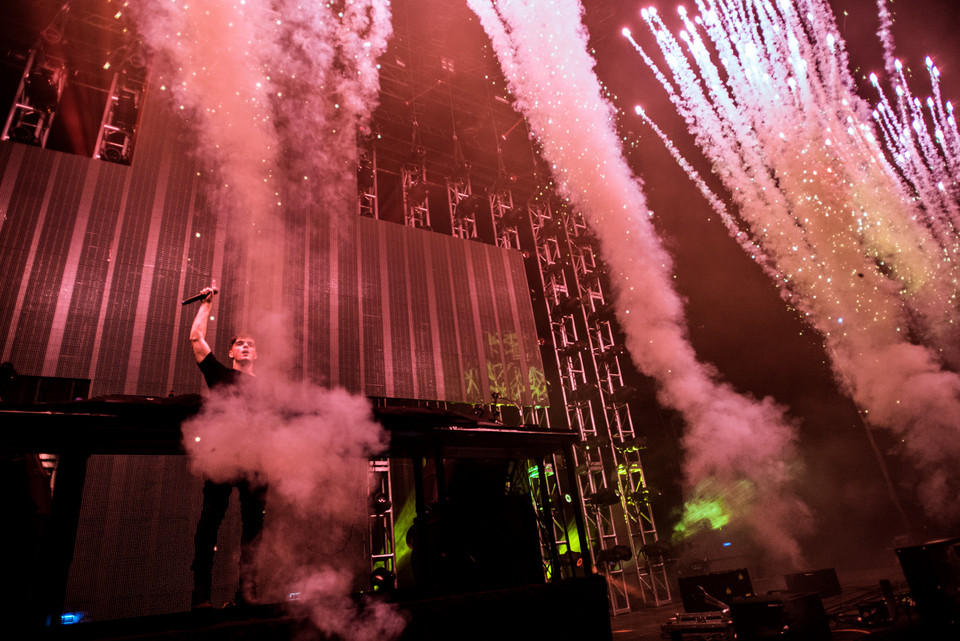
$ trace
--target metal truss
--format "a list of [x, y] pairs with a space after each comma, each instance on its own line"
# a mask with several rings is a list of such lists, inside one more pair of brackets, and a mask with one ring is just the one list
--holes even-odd
[[360, 149], [358, 157], [357, 181], [358, 193], [358, 215], [376, 219], [379, 218], [379, 209], [377, 163], [376, 147], [371, 146], [368, 150]]
[[588, 526], [589, 544], [581, 543], [581, 554], [589, 553], [596, 567], [607, 576], [612, 614], [631, 612], [631, 585], [638, 585], [641, 602], [658, 604], [670, 600], [669, 589], [639, 454], [642, 449], [634, 431], [629, 405], [629, 389], [624, 385], [618, 359], [623, 350], [616, 344], [593, 241], [582, 219], [568, 212], [558, 215], [547, 205], [536, 203], [527, 205], [534, 233], [561, 380], [567, 422], [580, 431], [582, 443], [575, 451], [577, 477], [584, 503], [582, 507]]
[[10, 139], [23, 143], [45, 148], [64, 87], [67, 74], [67, 67], [64, 60], [46, 54], [40, 49], [33, 49], [30, 53], [2, 133], [2, 140]]
[[530, 497], [536, 510], [544, 574], [547, 579], [570, 578], [574, 577], [582, 566], [580, 553], [572, 551], [571, 534], [576, 534], [576, 527], [567, 517], [572, 507], [570, 495], [564, 493], [557, 479], [557, 472], [563, 468], [555, 455], [547, 461], [528, 468]]
[[93, 158], [129, 165], [131, 162], [145, 85], [143, 81], [125, 73], [118, 72], [114, 74], [99, 131]]
[[477, 233], [476, 214], [483, 199], [473, 193], [469, 175], [449, 177], [446, 182], [446, 187], [449, 211], [451, 219], [452, 236], [463, 239], [477, 239]]
[[392, 491], [389, 459], [378, 459], [369, 460], [368, 478], [370, 491], [370, 505], [368, 526], [368, 536], [372, 590], [389, 589], [395, 586], [397, 567], [392, 500]]
[[497, 246], [510, 249], [521, 249], [518, 227], [520, 220], [519, 212], [514, 206], [512, 190], [500, 188], [489, 191], [488, 197], [494, 225], [496, 241]]
[[658, 605], [671, 599], [662, 548], [658, 543], [658, 536], [640, 456], [646, 442], [635, 433], [629, 401], [635, 390], [624, 383], [620, 359], [626, 356], [625, 347], [617, 342], [613, 326], [612, 301], [608, 302], [603, 288], [602, 267], [598, 262], [594, 240], [585, 224], [578, 218], [568, 217], [571, 262], [586, 315], [589, 353], [596, 374], [600, 400], [609, 437], [610, 461], [616, 465], [616, 480], [622, 513], [626, 520], [630, 558], [622, 563], [635, 574], [643, 602]]
[[430, 229], [430, 215], [428, 203], [428, 195], [429, 191], [426, 180], [426, 170], [423, 164], [406, 163], [401, 168], [401, 177], [403, 201], [404, 224], [411, 227]]

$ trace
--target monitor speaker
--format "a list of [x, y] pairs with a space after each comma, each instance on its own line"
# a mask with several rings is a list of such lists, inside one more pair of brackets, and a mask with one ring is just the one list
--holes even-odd
[[742, 599], [735, 599], [731, 605], [731, 614], [737, 641], [831, 641], [832, 635], [828, 620], [819, 595], [814, 593], [780, 593], [780, 594]]
[[896, 552], [922, 622], [926, 627], [940, 630], [951, 629], [956, 630], [960, 625], [960, 538], [935, 541], [916, 546], [898, 548]]
[[744, 568], [735, 570], [707, 574], [689, 577], [682, 577], [678, 579], [681, 596], [686, 612], [700, 612], [718, 610], [723, 608], [711, 602], [711, 598], [719, 601], [728, 606], [732, 599], [753, 596], [753, 589], [748, 570]]
[[784, 575], [787, 591], [792, 592], [814, 592], [819, 593], [821, 597], [835, 596], [841, 594], [841, 587], [835, 569], [831, 568]]

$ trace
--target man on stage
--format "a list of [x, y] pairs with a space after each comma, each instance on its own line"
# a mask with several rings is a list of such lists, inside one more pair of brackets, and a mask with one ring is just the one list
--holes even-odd
[[[192, 566], [194, 583], [191, 606], [195, 609], [211, 607], [212, 573], [218, 530], [225, 515], [233, 488], [238, 488], [242, 522], [239, 582], [236, 598], [237, 605], [250, 605], [257, 602], [257, 583], [256, 553], [262, 533], [267, 486], [252, 472], [227, 482], [217, 482], [205, 477], [203, 491], [203, 505], [195, 536], [195, 555]], [[257, 350], [253, 338], [246, 335], [237, 335], [231, 338], [228, 356], [231, 360], [231, 367], [227, 367], [217, 360], [205, 338], [214, 298], [217, 291], [215, 283], [201, 291], [201, 303], [190, 332], [190, 340], [196, 360], [210, 389], [227, 386], [238, 387], [253, 380]]]

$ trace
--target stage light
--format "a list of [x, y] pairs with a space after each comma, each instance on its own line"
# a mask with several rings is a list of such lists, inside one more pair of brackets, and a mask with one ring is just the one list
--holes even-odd
[[357, 170], [357, 181], [359, 190], [364, 192], [374, 185], [374, 171], [371, 159], [367, 155], [363, 155], [360, 159]]
[[577, 341], [575, 342], [558, 348], [558, 354], [562, 357], [566, 358], [569, 357], [573, 357], [579, 352], [583, 351], [588, 345], [583, 341]]
[[606, 364], [612, 364], [618, 356], [624, 355], [626, 351], [624, 346], [620, 344], [612, 346], [600, 354], [599, 359]]
[[641, 546], [638, 550], [639, 553], [649, 558], [661, 558], [669, 556], [668, 549], [661, 542], [654, 542]]
[[133, 92], [127, 91], [119, 91], [117, 98], [117, 104], [114, 111], [113, 124], [119, 128], [132, 132], [137, 120], [137, 97]]
[[568, 296], [564, 296], [557, 302], [557, 311], [562, 315], [571, 315], [583, 308], [583, 303], [577, 298]]
[[30, 101], [32, 107], [40, 111], [52, 112], [57, 105], [59, 98], [58, 85], [55, 79], [53, 70], [42, 67], [32, 70], [26, 81], [25, 92]]
[[499, 220], [500, 224], [504, 226], [515, 227], [522, 221], [523, 215], [521, 211], [514, 209], [505, 211]]
[[561, 274], [565, 266], [563, 262], [559, 261], [554, 261], [556, 262], [549, 263], [542, 268], [544, 276], [549, 277]]
[[629, 402], [635, 395], [636, 390], [633, 386], [625, 385], [613, 391], [611, 395], [613, 399], [614, 403], [621, 404]]
[[646, 449], [647, 445], [647, 439], [644, 437], [634, 437], [625, 439], [615, 445], [616, 450], [621, 453], [634, 452]]
[[11, 139], [17, 142], [27, 144], [38, 144], [38, 140], [36, 136], [36, 128], [24, 125], [20, 125], [11, 130], [10, 135]]
[[57, 14], [51, 22], [41, 33], [44, 40], [51, 44], [59, 44], [63, 39], [69, 16], [69, 3], [63, 5]]
[[618, 504], [620, 501], [620, 496], [616, 489], [611, 487], [608, 487], [592, 493], [586, 494], [584, 497], [584, 501], [590, 505], [599, 506], [608, 506]]
[[392, 508], [392, 503], [387, 495], [383, 492], [378, 492], [372, 496], [370, 502], [372, 511], [377, 515], [381, 515], [384, 514]]
[[422, 165], [426, 153], [425, 149], [421, 146], [414, 146], [411, 150], [410, 154], [408, 157], [408, 163], [416, 165]]
[[70, 625], [79, 623], [83, 621], [86, 617], [86, 612], [71, 612], [69, 613], [63, 613], [60, 618], [61, 618], [61, 625]]
[[598, 306], [588, 313], [588, 321], [593, 325], [599, 322], [612, 320], [614, 311], [614, 305], [611, 303], [605, 303]]
[[112, 162], [119, 163], [123, 161], [123, 156], [121, 150], [118, 148], [113, 146], [105, 148], [101, 155], [101, 158], [107, 161]]
[[586, 403], [596, 398], [599, 393], [599, 388], [595, 385], [589, 384], [585, 384], [570, 392], [571, 399], [576, 403]]
[[549, 219], [545, 219], [540, 229], [540, 234], [552, 236], [561, 237], [564, 228], [561, 222], [551, 218]]
[[407, 187], [406, 194], [408, 201], [415, 203], [422, 203], [427, 197], [429, 193], [429, 187], [423, 180], [416, 180]]
[[612, 443], [610, 438], [597, 435], [582, 440], [581, 445], [586, 449], [598, 449], [602, 447], [607, 447]]
[[458, 201], [455, 212], [457, 217], [473, 217], [482, 205], [484, 201], [484, 198], [475, 194], [471, 194]]
[[629, 547], [622, 545], [617, 545], [610, 548], [602, 550], [596, 555], [596, 560], [598, 564], [604, 564], [613, 565], [620, 562], [632, 559], [632, 552]]
[[371, 586], [373, 592], [383, 592], [393, 590], [396, 586], [396, 575], [392, 572], [383, 567], [379, 567], [372, 572], [370, 576]]
[[136, 40], [129, 49], [129, 53], [126, 59], [128, 66], [134, 69], [141, 70], [146, 67], [147, 61], [142, 41]]

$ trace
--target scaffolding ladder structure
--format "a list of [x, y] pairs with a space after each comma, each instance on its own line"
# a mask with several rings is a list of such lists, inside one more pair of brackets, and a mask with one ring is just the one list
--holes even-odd
[[390, 461], [384, 457], [369, 460], [368, 479], [370, 503], [368, 529], [371, 587], [373, 592], [395, 588], [397, 569], [396, 548], [395, 544]]
[[601, 405], [605, 414], [605, 423], [610, 439], [610, 459], [617, 472], [616, 478], [621, 510], [626, 520], [630, 558], [621, 560], [635, 575], [643, 603], [661, 604], [671, 600], [662, 546], [660, 546], [640, 455], [646, 441], [636, 433], [629, 401], [636, 391], [624, 382], [620, 359], [626, 357], [625, 347], [617, 341], [614, 329], [613, 306], [604, 290], [601, 265], [595, 249], [596, 242], [583, 220], [569, 215], [566, 219], [570, 243], [572, 267], [578, 283], [579, 297], [585, 308], [590, 357], [597, 377]]
[[611, 610], [614, 615], [631, 612], [631, 584], [638, 585], [641, 603], [658, 605], [670, 600], [669, 587], [639, 453], [642, 447], [634, 429], [628, 402], [630, 395], [619, 368], [622, 346], [616, 343], [594, 242], [581, 218], [568, 212], [555, 213], [548, 203], [533, 202], [527, 208], [532, 223], [561, 380], [566, 418], [570, 426], [580, 431], [582, 442], [575, 450], [575, 466], [590, 539], [587, 546], [581, 545], [581, 554], [591, 553], [592, 564], [607, 576]]
[[377, 219], [379, 215], [377, 160], [376, 147], [372, 143], [365, 148], [361, 148], [358, 152], [357, 185], [358, 191], [358, 200], [357, 209], [360, 216]]
[[472, 240], [477, 238], [477, 226], [476, 217], [478, 206], [483, 199], [473, 193], [470, 177], [468, 172], [460, 175], [448, 177], [446, 181], [446, 188], [449, 212], [451, 217], [451, 227], [453, 236], [461, 239]]
[[39, 47], [31, 50], [0, 138], [41, 147], [46, 147], [53, 121], [56, 115], [68, 73], [66, 61], [47, 54]]

